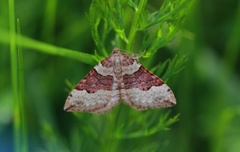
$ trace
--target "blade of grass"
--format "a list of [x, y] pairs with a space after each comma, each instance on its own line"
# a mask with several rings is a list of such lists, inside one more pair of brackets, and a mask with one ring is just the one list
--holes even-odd
[[27, 133], [26, 135], [27, 130], [26, 125], [24, 113], [25, 113], [24, 106], [24, 92], [23, 69], [21, 48], [18, 44], [18, 48], [16, 47], [17, 41], [17, 37], [15, 32], [16, 28], [15, 23], [14, 0], [9, 0], [9, 29], [10, 32], [9, 37], [10, 48], [11, 68], [11, 72], [12, 84], [14, 103], [14, 128], [13, 126], [14, 135], [13, 133], [14, 139], [14, 151], [17, 152], [27, 152]]
[[8, 1], [9, 9], [8, 7], [9, 13], [9, 32], [10, 30], [9, 38], [10, 48], [11, 66], [11, 71], [12, 85], [14, 104], [14, 114], [13, 127], [14, 151], [17, 152], [21, 152], [22, 147], [21, 144], [21, 130], [20, 123], [21, 125], [20, 108], [18, 94], [18, 72], [17, 74], [18, 69], [17, 60], [18, 62], [16, 43], [16, 36], [15, 29], [16, 29], [15, 25], [14, 4], [14, 0], [10, 0]]
[[20, 152], [21, 150], [21, 138], [20, 117], [18, 92], [18, 84], [17, 69], [18, 71], [17, 62], [17, 53], [16, 44], [15, 21], [15, 17], [14, 12], [15, 14], [14, 7], [14, 0], [10, 0], [8, 1], [9, 5], [9, 32], [10, 30], [9, 37], [10, 49], [11, 67], [11, 73], [12, 85], [14, 104], [14, 122], [13, 127], [14, 145], [14, 151], [16, 152]]
[[[59, 47], [35, 40], [22, 35], [21, 38], [21, 43], [22, 47], [40, 51], [40, 52], [54, 55], [66, 57], [80, 61], [87, 64], [94, 65], [100, 60], [94, 55], [89, 54], [72, 50]], [[6, 43], [6, 44], [10, 43], [9, 38], [9, 33], [1, 29], [0, 30], [1, 35], [0, 40], [0, 42]]]
[[53, 0], [49, 1], [44, 1], [46, 2], [44, 18], [42, 26], [43, 28], [42, 34], [42, 38], [48, 42], [50, 42], [54, 39], [53, 34], [54, 36], [54, 30], [56, 14], [57, 4], [58, 1], [56, 0]]
[[18, 92], [19, 102], [17, 107], [15, 108], [19, 108], [20, 120], [21, 140], [21, 151], [26, 152], [28, 151], [28, 147], [27, 132], [27, 123], [26, 118], [25, 103], [24, 79], [23, 62], [22, 50], [21, 43], [21, 37], [20, 24], [18, 19], [17, 22], [17, 46], [18, 64]]

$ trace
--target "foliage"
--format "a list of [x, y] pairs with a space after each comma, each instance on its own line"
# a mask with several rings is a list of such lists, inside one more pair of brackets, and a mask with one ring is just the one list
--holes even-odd
[[[155, 151], [180, 151], [184, 152], [201, 151], [239, 151], [240, 134], [239, 129], [239, 68], [239, 32], [240, 6], [237, 0], [226, 1], [222, 0], [205, 1], [171, 0], [158, 1], [136, 0], [119, 0], [66, 1], [58, 0], [46, 1], [38, 0], [27, 3], [23, 1], [3, 0], [0, 4], [0, 113], [0, 151]], [[125, 49], [134, 55], [141, 54], [141, 63], [147, 67], [171, 86], [177, 99], [177, 105], [170, 109], [159, 109], [143, 111], [136, 111], [123, 104], [119, 105], [107, 114], [97, 115], [82, 113], [68, 113], [63, 111], [63, 106], [67, 95], [72, 87], [99, 61], [108, 55], [114, 46]], [[16, 18], [20, 19], [16, 23]]]
[[169, 0], [164, 1], [159, 10], [151, 11], [147, 9], [147, 0], [137, 1], [128, 0], [124, 1], [107, 1], [93, 0], [91, 6], [90, 5], [89, 19], [91, 26], [91, 30], [94, 41], [97, 47], [104, 55], [108, 54], [104, 46], [107, 46], [112, 30], [118, 35], [113, 34], [111, 38], [116, 40], [114, 41], [109, 41], [115, 45], [121, 48], [126, 48], [129, 52], [137, 49], [144, 52], [143, 57], [149, 57], [154, 53], [160, 48], [166, 45], [171, 41], [178, 30], [180, 25], [183, 21], [183, 18], [186, 13], [187, 7], [192, 1], [179, 0], [181, 1]]

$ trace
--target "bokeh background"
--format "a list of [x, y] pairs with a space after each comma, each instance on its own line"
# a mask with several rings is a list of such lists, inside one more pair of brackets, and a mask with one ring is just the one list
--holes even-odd
[[[240, 152], [240, 59], [240, 0], [194, 0], [190, 7], [183, 24], [171, 43], [158, 51], [159, 58], [154, 58], [158, 64], [161, 59], [173, 58], [175, 54], [186, 55], [188, 61], [184, 63], [184, 69], [169, 79], [168, 83], [174, 92], [177, 99], [177, 105], [171, 109], [170, 117], [180, 114], [178, 121], [171, 125], [169, 130], [162, 130], [155, 134], [141, 139], [132, 138], [115, 140], [111, 135], [112, 128], [116, 126], [107, 122], [100, 124], [117, 114], [118, 107], [108, 114], [96, 116], [89, 114], [73, 114], [63, 111], [64, 102], [69, 92], [65, 80], [68, 80], [74, 84], [84, 77], [93, 66], [67, 58], [44, 53], [23, 47], [23, 54], [25, 89], [25, 103], [29, 151], [109, 151], [108, 146], [114, 144], [115, 150], [140, 151], [198, 152]], [[15, 0], [15, 14], [20, 20], [22, 34], [32, 39], [60, 47], [94, 54], [95, 45], [91, 35], [91, 29], [87, 15], [92, 1], [73, 0], [72, 1], [56, 0], [47, 1], [39, 0], [31, 1]], [[8, 0], [0, 0], [0, 35], [1, 39], [0, 48], [0, 151], [14, 151], [14, 133], [13, 129], [14, 119], [14, 106], [11, 82], [10, 54], [8, 42], [3, 40], [4, 31], [8, 31], [9, 23]], [[151, 9], [158, 9], [163, 1], [154, 0], [148, 4]], [[101, 135], [102, 127], [108, 128], [109, 132], [105, 131], [105, 136]], [[120, 105], [121, 109], [133, 110], [126, 106]], [[142, 121], [137, 119], [128, 119], [130, 125], [132, 121]], [[119, 114], [118, 119], [128, 116]], [[154, 112], [152, 117], [157, 117]], [[161, 109], [157, 111], [169, 111]], [[144, 111], [139, 114], [144, 115]], [[88, 133], [92, 135], [87, 137]]]

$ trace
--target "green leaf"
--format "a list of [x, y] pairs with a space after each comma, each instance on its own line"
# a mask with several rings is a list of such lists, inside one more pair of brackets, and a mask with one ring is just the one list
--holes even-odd
[[184, 69], [184, 65], [186, 61], [187, 63], [187, 56], [185, 55], [178, 57], [177, 55], [171, 60], [170, 60], [167, 68], [166, 71], [162, 77], [162, 79], [166, 81], [171, 77], [174, 75], [175, 75], [180, 72], [180, 71]]

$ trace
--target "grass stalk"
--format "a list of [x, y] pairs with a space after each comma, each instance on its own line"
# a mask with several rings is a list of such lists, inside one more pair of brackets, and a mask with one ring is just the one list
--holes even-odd
[[[97, 63], [97, 60], [95, 55], [79, 52], [72, 50], [64, 48], [59, 47], [49, 44], [35, 40], [22, 35], [21, 38], [21, 46], [31, 49], [36, 50], [43, 53], [49, 54], [66, 57], [72, 59], [74, 59], [87, 64], [94, 65]], [[0, 41], [6, 44], [10, 43], [11, 35], [9, 38], [9, 33], [5, 31], [0, 29], [0, 35], [1, 33]]]
[[18, 45], [18, 49], [17, 46], [17, 36], [15, 32], [16, 28], [15, 23], [15, 21], [14, 0], [10, 0], [8, 1], [9, 5], [9, 32], [10, 53], [11, 63], [11, 73], [12, 85], [14, 104], [14, 112], [13, 110], [14, 116], [13, 134], [14, 138], [14, 151], [17, 152], [27, 152], [27, 136], [26, 131], [27, 133], [25, 118], [24, 112], [25, 114], [24, 105], [24, 90], [23, 71], [22, 56], [21, 49]]
[[10, 53], [11, 63], [11, 73], [12, 85], [14, 104], [14, 120], [13, 125], [14, 147], [14, 151], [16, 152], [20, 152], [21, 146], [21, 137], [20, 118], [18, 94], [18, 86], [17, 69], [18, 71], [17, 62], [17, 53], [16, 44], [15, 21], [15, 17], [14, 12], [15, 14], [14, 7], [14, 0], [10, 0], [8, 1], [9, 7], [9, 32]]
[[23, 59], [21, 43], [21, 37], [20, 24], [18, 19], [17, 21], [17, 46], [18, 64], [18, 87], [19, 107], [18, 105], [19, 110], [18, 110], [20, 115], [20, 119], [21, 137], [21, 151], [23, 152], [27, 152], [28, 150], [27, 129], [27, 125], [25, 105], [25, 95], [24, 78], [23, 63]]
[[46, 2], [44, 18], [42, 26], [43, 28], [42, 37], [43, 39], [49, 41], [47, 42], [52, 42], [54, 38], [55, 37], [51, 37], [54, 35], [54, 30], [56, 14], [57, 4], [58, 0], [52, 0], [50, 1], [44, 1]]

